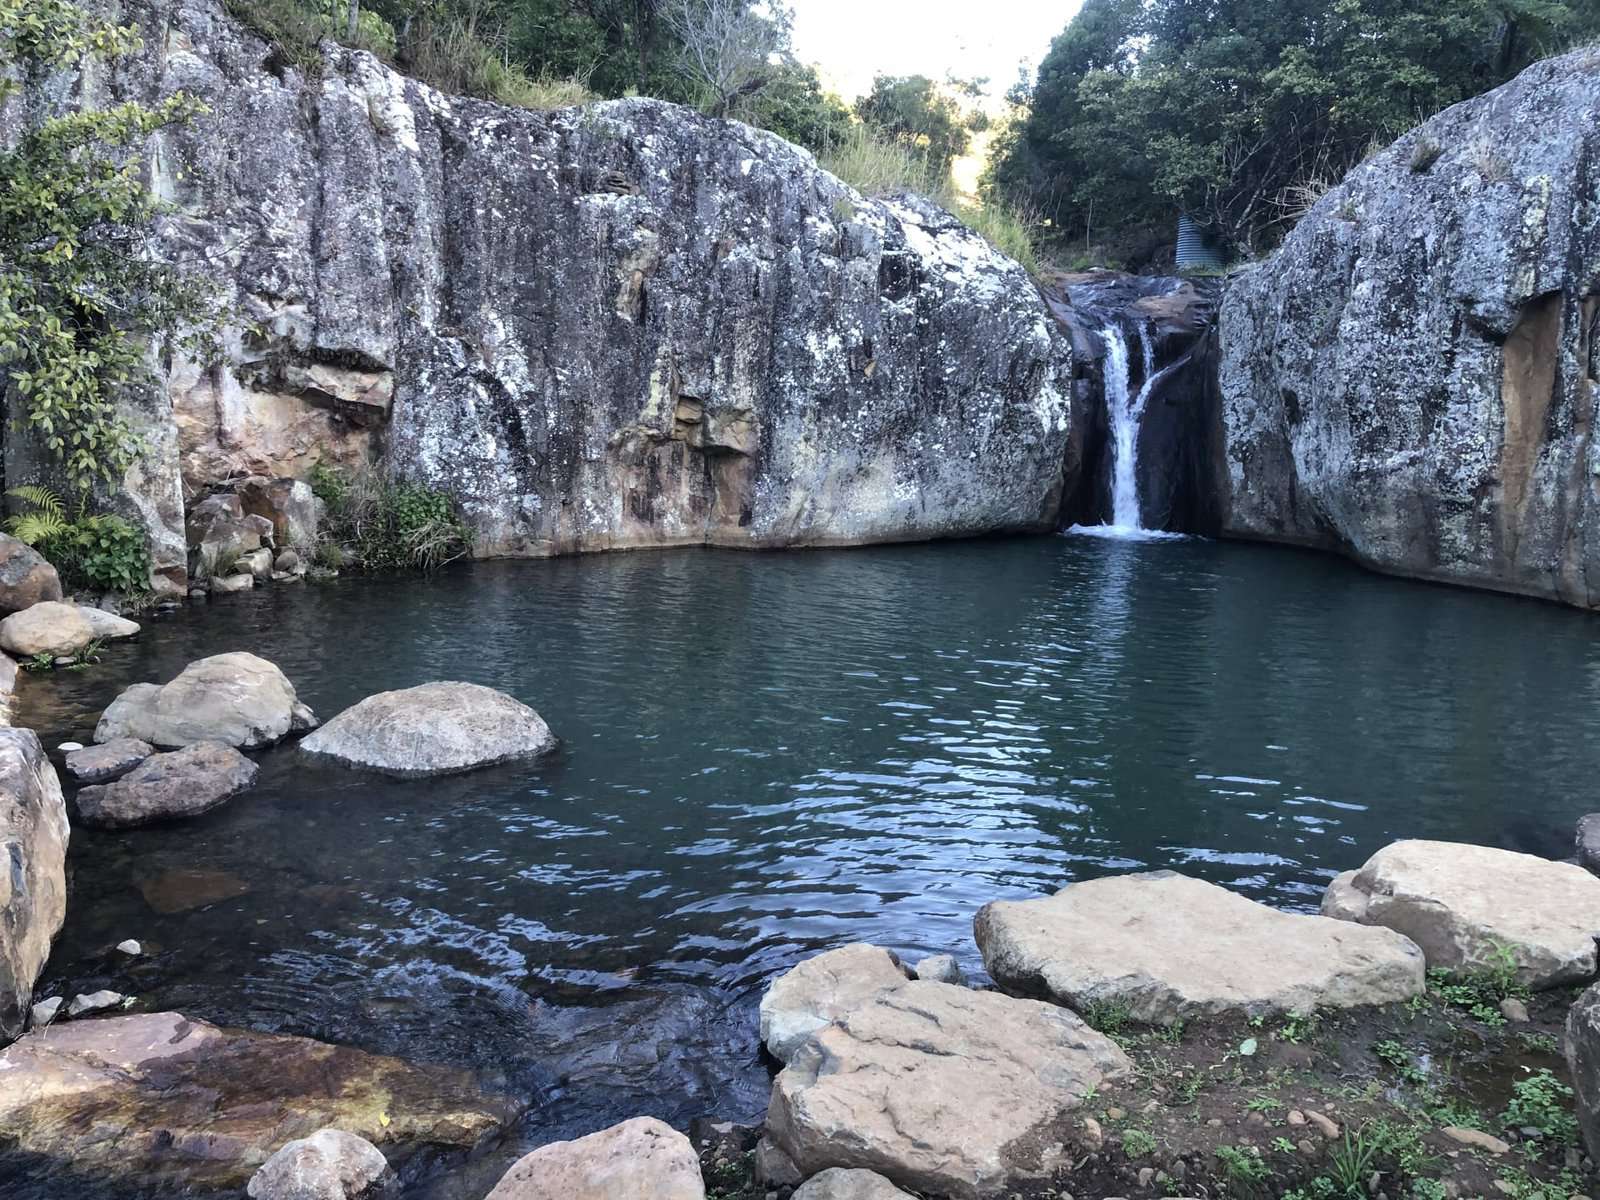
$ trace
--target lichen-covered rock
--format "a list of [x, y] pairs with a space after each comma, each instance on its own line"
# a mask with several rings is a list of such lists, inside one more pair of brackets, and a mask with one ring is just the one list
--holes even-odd
[[274, 1153], [251, 1178], [246, 1190], [250, 1200], [366, 1200], [383, 1192], [394, 1177], [382, 1152], [365, 1139], [339, 1129], [327, 1128], [307, 1137], [288, 1142]]
[[1069, 885], [1048, 898], [987, 904], [975, 918], [975, 934], [987, 971], [1005, 990], [1067, 1004], [1081, 1012], [1098, 1005], [1125, 1007], [1135, 1020], [1162, 1024], [1222, 1014], [1258, 1015], [1393, 1003], [1422, 993], [1426, 966], [1420, 949], [1401, 934], [1322, 917], [1282, 912], [1200, 879], [1164, 871], [1093, 879]]
[[314, 727], [317, 721], [309, 708], [299, 702], [294, 686], [273, 663], [247, 652], [231, 652], [191, 662], [177, 677], [165, 685], [135, 684], [124, 690], [103, 713], [94, 732], [95, 741], [101, 743], [129, 737], [163, 748], [177, 748], [208, 740], [246, 749], [268, 746], [296, 732]]
[[142, 406], [158, 429], [145, 479], [130, 481], [145, 520], [169, 524], [184, 489], [199, 495], [240, 476], [301, 477], [319, 460], [350, 465], [380, 451], [384, 468], [459, 496], [482, 554], [530, 554], [701, 543], [747, 547], [860, 543], [1049, 528], [1057, 516], [1069, 419], [1070, 351], [1025, 271], [945, 212], [916, 199], [868, 200], [822, 170], [811, 155], [768, 133], [646, 98], [541, 113], [444, 95], [395, 73], [367, 54], [330, 45], [317, 72], [303, 74], [209, 0], [134, 0], [121, 11], [144, 31], [144, 49], [114, 69], [97, 69], [70, 86], [28, 90], [35, 105], [153, 98], [182, 88], [206, 102], [211, 114], [163, 135], [153, 170], [156, 191], [184, 211], [163, 228], [162, 251], [201, 270], [241, 319], [216, 370], [178, 359]]
[[881, 991], [906, 984], [908, 976], [896, 958], [888, 950], [866, 943], [853, 943], [806, 959], [773, 981], [764, 993], [759, 1008], [759, 1034], [771, 1055], [786, 1063], [810, 1035]]
[[44, 601], [60, 601], [63, 594], [58, 574], [53, 566], [32, 547], [9, 535], [0, 533], [0, 615], [20, 611]]
[[1470, 971], [1509, 966], [1524, 987], [1545, 988], [1595, 979], [1597, 968], [1596, 934], [1600, 932], [1600, 880], [1578, 865], [1496, 848], [1436, 841], [1402, 840], [1377, 851], [1358, 872], [1339, 876], [1330, 886], [1323, 910], [1326, 914], [1399, 931], [1422, 948], [1429, 968]]
[[46, 961], [52, 940], [64, 921], [66, 900], [65, 857], [69, 834], [67, 815], [59, 781], [35, 733], [24, 729], [0, 728], [0, 861], [5, 868], [0, 870], [0, 1043], [19, 1035], [32, 1001], [32, 989]]
[[689, 1139], [655, 1118], [635, 1118], [585, 1137], [548, 1144], [521, 1158], [501, 1179], [485, 1200], [706, 1200], [698, 1157]]
[[1600, 235], [1592, 200], [1600, 179], [1600, 49], [1589, 48], [1534, 64], [1511, 83], [1436, 116], [1363, 164], [1314, 206], [1273, 257], [1230, 278], [1221, 313], [1223, 422], [1229, 476], [1224, 532], [1336, 549], [1383, 571], [1544, 596], [1590, 607], [1600, 605], [1600, 505], [1592, 433], [1600, 351], [1594, 335], [1600, 307]]
[[1132, 1065], [1117, 1045], [1062, 1007], [934, 982], [912, 981], [869, 999], [805, 1041], [775, 1082], [767, 1118], [767, 1137], [808, 1176], [832, 1167], [864, 1168], [912, 1191], [970, 1200], [1003, 1194], [1066, 1165], [1064, 1135], [1082, 1101], [1104, 1081], [1127, 1072]]
[[458, 682], [438, 682], [370, 696], [334, 717], [300, 744], [305, 753], [398, 777], [416, 777], [455, 773], [521, 758], [537, 757], [554, 749], [557, 741], [539, 714], [508, 695], [480, 685]]
[[156, 822], [199, 816], [253, 786], [259, 767], [235, 749], [219, 742], [198, 742], [175, 751], [151, 755], [115, 781], [82, 788], [75, 799], [79, 819], [85, 824], [102, 828], [127, 828]]
[[163, 1193], [244, 1188], [252, 1173], [283, 1143], [334, 1126], [375, 1144], [469, 1148], [517, 1114], [515, 1104], [484, 1092], [475, 1078], [463, 1071], [423, 1066], [299, 1037], [226, 1029], [166, 1012], [76, 1021], [28, 1034], [0, 1053], [0, 1139], [21, 1153], [60, 1158], [84, 1173], [110, 1173]]
[[0, 650], [21, 658], [29, 658], [37, 655], [74, 656], [94, 639], [93, 629], [77, 606], [59, 601], [42, 601], [20, 612], [13, 612], [0, 621]]

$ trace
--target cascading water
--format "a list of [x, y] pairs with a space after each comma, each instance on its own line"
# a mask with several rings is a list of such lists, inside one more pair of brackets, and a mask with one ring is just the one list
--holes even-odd
[[1130, 394], [1129, 345], [1121, 327], [1114, 323], [1100, 330], [1105, 347], [1103, 383], [1112, 450], [1112, 522], [1096, 526], [1074, 525], [1069, 532], [1116, 538], [1141, 539], [1181, 536], [1144, 528], [1138, 492], [1138, 449], [1140, 426], [1147, 400], [1158, 383], [1172, 369], [1171, 365], [1158, 371], [1155, 367], [1154, 341], [1137, 325], [1133, 335], [1140, 347], [1144, 378], [1138, 392]]

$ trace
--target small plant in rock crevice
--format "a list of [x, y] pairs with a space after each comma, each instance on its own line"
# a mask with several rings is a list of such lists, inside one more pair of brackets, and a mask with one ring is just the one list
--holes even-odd
[[1486, 1025], [1498, 1028], [1506, 1023], [1499, 1004], [1508, 998], [1525, 999], [1529, 994], [1527, 988], [1518, 982], [1515, 956], [1509, 947], [1496, 942], [1491, 949], [1489, 962], [1470, 971], [1451, 971], [1437, 968], [1427, 971], [1428, 991], [1449, 1005], [1463, 1010]]
[[129, 522], [112, 513], [91, 514], [82, 506], [76, 518], [68, 519], [63, 501], [47, 488], [24, 485], [8, 492], [29, 507], [6, 522], [7, 531], [37, 549], [53, 564], [69, 586], [139, 595], [147, 590], [150, 576], [150, 558], [143, 533]]
[[412, 483], [393, 479], [370, 467], [342, 471], [320, 463], [312, 472], [311, 487], [326, 506], [326, 518], [316, 559], [325, 565], [344, 566], [370, 571], [414, 569], [431, 571], [471, 553], [472, 533], [461, 519], [453, 501], [446, 493]]

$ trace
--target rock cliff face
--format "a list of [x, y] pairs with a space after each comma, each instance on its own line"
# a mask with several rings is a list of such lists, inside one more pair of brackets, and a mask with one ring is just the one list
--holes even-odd
[[1223, 419], [1227, 451], [1224, 533], [1334, 548], [1383, 571], [1554, 598], [1588, 607], [1600, 606], [1600, 512], [1593, 428], [1600, 290], [1600, 50], [1583, 50], [1536, 65], [1499, 90], [1440, 114], [1358, 169], [1307, 215], [1274, 258], [1232, 279], [1221, 312]]
[[[135, 0], [121, 15], [143, 27], [145, 47], [134, 59], [33, 86], [0, 120], [0, 133], [53, 108], [191, 91], [206, 100], [212, 115], [157, 140], [150, 159], [155, 188], [183, 210], [163, 228], [163, 251], [216, 281], [240, 317], [222, 364], [165, 363], [161, 389], [143, 399], [153, 455], [129, 488], [158, 542], [159, 566], [174, 583], [182, 576], [183, 505], [230, 478], [303, 475], [315, 461], [374, 461], [460, 496], [486, 554], [528, 554], [701, 543], [757, 547], [854, 543], [1049, 527], [1060, 505], [1072, 355], [1024, 271], [943, 212], [916, 200], [868, 201], [822, 170], [808, 153], [765, 133], [659, 102], [632, 99], [543, 114], [441, 95], [367, 56], [328, 45], [319, 77], [307, 77], [208, 0]], [[10, 475], [24, 468], [18, 451], [7, 453]]]

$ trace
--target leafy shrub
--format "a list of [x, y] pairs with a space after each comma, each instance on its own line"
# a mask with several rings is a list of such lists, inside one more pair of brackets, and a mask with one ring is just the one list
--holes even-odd
[[1543, 1138], [1565, 1145], [1575, 1143], [1577, 1134], [1577, 1122], [1573, 1110], [1573, 1090], [1562, 1082], [1548, 1069], [1542, 1069], [1517, 1082], [1513, 1085], [1511, 1100], [1503, 1115], [1504, 1126], [1514, 1129], [1529, 1127], [1537, 1129]]
[[345, 472], [320, 463], [312, 473], [311, 486], [327, 507], [323, 546], [318, 547], [317, 558], [326, 565], [367, 570], [418, 569], [432, 571], [471, 552], [471, 532], [460, 519], [452, 499], [443, 492], [387, 477], [368, 467]]
[[150, 562], [144, 534], [129, 522], [113, 514], [91, 514], [81, 509], [76, 519], [68, 520], [61, 499], [45, 487], [14, 488], [10, 493], [28, 504], [32, 510], [10, 518], [6, 524], [12, 535], [37, 548], [53, 564], [69, 586], [137, 594], [148, 589]]

